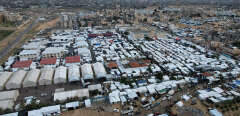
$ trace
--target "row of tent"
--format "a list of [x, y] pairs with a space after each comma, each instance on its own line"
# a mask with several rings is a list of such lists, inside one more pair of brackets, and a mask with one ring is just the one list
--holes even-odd
[[[44, 68], [40, 70], [38, 69], [33, 69], [29, 71], [19, 70], [15, 72], [4, 72], [0, 73], [0, 90], [3, 90], [4, 88], [9, 89], [15, 89], [23, 87], [34, 87], [38, 85], [47, 85], [63, 83], [69, 82], [80, 81], [82, 73], [82, 75], [83, 80], [95, 79], [94, 78], [94, 73], [92, 72], [96, 72], [95, 73], [96, 78], [101, 78], [106, 76], [106, 72], [103, 64], [101, 63], [96, 63], [92, 65], [90, 64], [85, 64], [80, 67], [79, 66], [75, 65], [72, 65], [67, 68], [68, 67], [61, 66], [55, 69], [51, 68]], [[79, 69], [81, 68], [81, 74]]]

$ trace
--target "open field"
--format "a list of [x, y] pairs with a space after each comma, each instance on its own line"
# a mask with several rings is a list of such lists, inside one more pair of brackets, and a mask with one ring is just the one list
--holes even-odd
[[[0, 51], [5, 50], [5, 51], [2, 52], [6, 52], [6, 47], [8, 51], [8, 52], [12, 52], [10, 51], [12, 50], [18, 46], [19, 46], [18, 43], [22, 41], [18, 39], [21, 38], [19, 39], [25, 38], [25, 34], [28, 33], [28, 29], [30, 32], [29, 28], [31, 28], [32, 31], [32, 26], [36, 26], [34, 24], [35, 23], [37, 22], [35, 20], [33, 24], [33, 22], [33, 20], [31, 21], [27, 21], [27, 23], [26, 23], [19, 28], [17, 30], [7, 37], [2, 41], [0, 43]], [[2, 54], [0, 55], [4, 55], [3, 56], [0, 61], [0, 63], [4, 62], [4, 61], [8, 56], [10, 53], [7, 53], [7, 55]], [[12, 48], [13, 45], [16, 47]], [[13, 44], [12, 46], [9, 45]], [[35, 35], [34, 33], [33, 35]]]
[[4, 40], [6, 37], [10, 35], [13, 31], [9, 30], [0, 30], [0, 41]]
[[16, 27], [16, 24], [13, 22], [8, 22], [6, 23], [2, 23], [1, 22], [0, 27]]
[[47, 22], [42, 23], [35, 29], [39, 31], [44, 29], [56, 26], [57, 22], [61, 21], [60, 20], [60, 18], [58, 17], [54, 19]]

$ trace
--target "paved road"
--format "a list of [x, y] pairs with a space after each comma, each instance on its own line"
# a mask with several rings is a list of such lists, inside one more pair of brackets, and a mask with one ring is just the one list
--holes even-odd
[[39, 17], [35, 19], [34, 20], [23, 32], [22, 32], [18, 35], [14, 41], [7, 45], [9, 46], [5, 47], [1, 52], [0, 50], [0, 58], [1, 58], [8, 54], [13, 47], [19, 42], [20, 42], [20, 41], [23, 37], [23, 36], [31, 31], [34, 26], [38, 23], [39, 19]]

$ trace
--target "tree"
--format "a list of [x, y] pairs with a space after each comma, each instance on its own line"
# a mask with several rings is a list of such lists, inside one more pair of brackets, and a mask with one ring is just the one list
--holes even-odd
[[163, 74], [162, 73], [158, 73], [156, 76], [159, 80], [163, 80]]
[[147, 22], [147, 18], [145, 18], [144, 17], [143, 22]]
[[224, 78], [222, 74], [220, 74], [219, 77], [222, 83], [224, 80]]
[[129, 35], [129, 32], [127, 31], [124, 32], [125, 35]]
[[0, 114], [4, 114], [4, 111], [1, 107], [0, 110]]
[[172, 77], [171, 75], [170, 80], [176, 80], [176, 79], [173, 75]]
[[4, 110], [4, 114], [11, 113], [12, 111], [12, 110], [8, 108]]

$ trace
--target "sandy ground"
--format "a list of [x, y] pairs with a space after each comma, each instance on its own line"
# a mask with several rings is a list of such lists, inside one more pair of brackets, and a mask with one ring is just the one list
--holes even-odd
[[75, 110], [62, 113], [62, 115], [60, 116], [120, 116], [120, 113], [108, 112], [104, 112], [93, 109], [81, 108], [83, 109], [79, 109]]
[[60, 18], [58, 17], [50, 21], [46, 22], [42, 23], [44, 24], [39, 25], [39, 27], [35, 30], [39, 30], [40, 32], [40, 30], [52, 27], [56, 26], [57, 22], [61, 21], [60, 20]]

